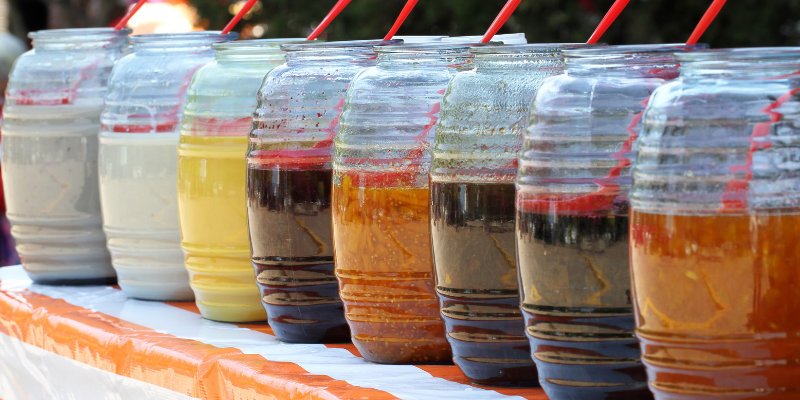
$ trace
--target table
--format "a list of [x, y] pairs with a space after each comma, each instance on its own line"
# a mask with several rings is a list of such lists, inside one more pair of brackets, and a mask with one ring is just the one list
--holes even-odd
[[470, 384], [454, 365], [380, 365], [366, 362], [352, 344], [290, 344], [279, 342], [267, 324], [231, 324], [202, 319], [194, 303], [144, 301], [129, 299], [116, 286], [49, 286], [33, 284], [20, 266], [0, 268], [0, 398], [5, 400], [24, 399], [259, 399], [473, 399], [478, 400], [509, 399], [548, 400], [541, 389], [511, 389], [482, 387]]

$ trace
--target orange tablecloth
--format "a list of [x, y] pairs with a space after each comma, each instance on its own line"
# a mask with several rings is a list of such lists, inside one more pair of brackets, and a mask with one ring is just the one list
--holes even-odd
[[204, 320], [193, 303], [162, 303], [127, 299], [118, 288], [103, 286], [66, 287], [35, 285], [29, 281], [20, 267], [0, 268], [0, 380], [0, 399], [93, 398], [111, 392], [118, 393], [118, 398], [189, 399], [389, 399], [403, 398], [426, 399], [516, 399], [547, 400], [541, 389], [506, 389], [481, 387], [468, 383], [456, 366], [398, 366], [371, 364], [362, 359], [352, 344], [324, 345], [303, 345], [280, 343], [266, 324], [228, 324]]

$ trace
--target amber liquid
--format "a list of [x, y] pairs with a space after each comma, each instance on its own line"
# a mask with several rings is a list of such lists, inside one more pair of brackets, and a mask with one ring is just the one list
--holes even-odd
[[352, 186], [350, 175], [344, 175], [340, 185], [333, 185], [333, 214], [336, 275], [340, 285], [340, 295], [345, 305], [346, 317], [352, 333], [353, 342], [366, 360], [379, 363], [434, 363], [449, 362], [451, 355], [450, 348], [445, 338], [444, 325], [439, 315], [439, 306], [434, 287], [433, 266], [431, 257], [428, 188], [363, 187]]
[[800, 214], [687, 216], [665, 215], [633, 212], [631, 228], [631, 255], [638, 334], [644, 351], [643, 358], [653, 379], [651, 383], [658, 399], [799, 399], [800, 393], [800, 316]]
[[441, 303], [441, 313], [446, 325], [447, 338], [452, 348], [455, 362], [466, 376], [474, 383], [497, 386], [538, 386], [538, 377], [535, 365], [531, 359], [529, 342], [524, 334], [525, 326], [519, 307], [514, 225], [515, 221], [515, 190], [513, 182], [500, 184], [431, 182], [432, 238], [438, 297]]
[[634, 320], [631, 302], [628, 257], [628, 217], [605, 214], [600, 216], [543, 214], [520, 211], [517, 216], [518, 248], [521, 281], [522, 309], [526, 322], [526, 333], [530, 340], [534, 360], [537, 364], [540, 382], [551, 399], [589, 400], [598, 399], [647, 399], [652, 397], [647, 388], [645, 375], [637, 342], [634, 336]]
[[343, 305], [338, 295], [338, 286], [334, 273], [331, 216], [331, 194], [332, 174], [331, 170], [309, 170], [261, 169], [249, 167], [247, 174], [247, 204], [253, 266], [256, 271], [256, 279], [262, 294], [262, 302], [269, 316], [270, 324], [277, 336], [283, 341], [308, 343], [349, 341], [350, 335], [344, 316]]

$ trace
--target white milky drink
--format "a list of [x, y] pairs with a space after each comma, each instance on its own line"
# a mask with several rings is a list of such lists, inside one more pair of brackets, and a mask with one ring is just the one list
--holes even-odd
[[10, 74], [3, 114], [2, 176], [11, 230], [23, 267], [31, 278], [38, 283], [63, 284], [92, 284], [114, 282], [115, 276], [105, 244], [98, 183], [98, 133], [108, 79], [115, 62], [127, 52], [129, 30], [116, 31], [111, 28], [40, 30], [30, 34], [34, 49], [21, 56], [15, 63]]

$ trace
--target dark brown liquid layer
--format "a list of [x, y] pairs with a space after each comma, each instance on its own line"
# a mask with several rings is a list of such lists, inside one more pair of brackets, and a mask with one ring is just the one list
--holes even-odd
[[529, 343], [524, 334], [524, 323], [520, 309], [515, 256], [514, 227], [515, 210], [514, 205], [515, 188], [512, 184], [448, 183], [432, 182], [431, 187], [431, 207], [434, 262], [442, 316], [446, 326], [447, 338], [453, 351], [454, 361], [469, 379], [475, 383], [497, 386], [539, 386], [535, 364], [531, 359]]
[[331, 194], [332, 174], [330, 170], [314, 170], [310, 171], [248, 168], [247, 195], [248, 220], [251, 243], [252, 262], [256, 271], [257, 282], [262, 292], [262, 301], [274, 332], [283, 341], [308, 343], [349, 341], [350, 335], [344, 316], [344, 309], [338, 294], [338, 285], [334, 274], [331, 220]]
[[542, 385], [549, 397], [554, 400], [647, 399], [653, 398], [647, 387], [647, 379], [641, 362], [638, 344], [634, 336], [634, 320], [630, 295], [628, 248], [628, 218], [608, 215], [597, 216], [540, 214], [521, 211], [517, 217], [517, 244], [520, 266], [522, 309], [526, 324], [526, 334], [530, 341]]

